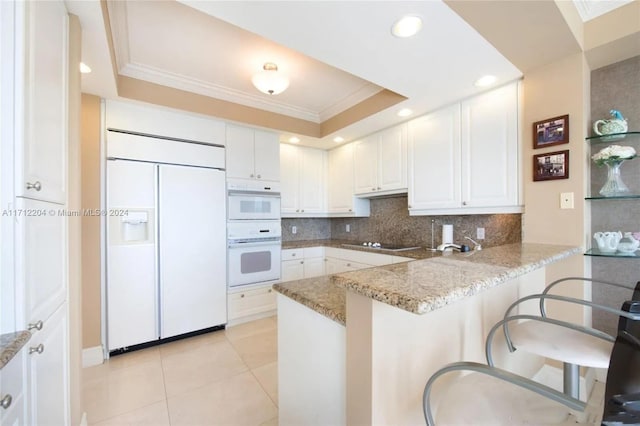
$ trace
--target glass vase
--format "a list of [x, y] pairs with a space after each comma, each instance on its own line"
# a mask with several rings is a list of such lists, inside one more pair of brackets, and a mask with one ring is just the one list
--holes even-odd
[[629, 190], [621, 178], [621, 173], [620, 169], [621, 167], [622, 161], [617, 161], [619, 162], [606, 163], [607, 169], [607, 180], [606, 182], [599, 192], [602, 196], [607, 197], [623, 196], [628, 194]]

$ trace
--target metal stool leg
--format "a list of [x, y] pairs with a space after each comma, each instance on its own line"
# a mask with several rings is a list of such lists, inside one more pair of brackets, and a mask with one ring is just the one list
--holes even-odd
[[580, 377], [579, 366], [574, 364], [567, 363], [563, 363], [563, 393], [574, 398], [579, 399], [579, 381]]

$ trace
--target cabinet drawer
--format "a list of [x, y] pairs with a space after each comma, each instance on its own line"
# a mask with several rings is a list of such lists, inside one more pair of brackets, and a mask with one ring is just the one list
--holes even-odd
[[290, 260], [303, 259], [304, 257], [304, 249], [300, 248], [301, 249], [286, 249], [281, 251], [281, 260], [284, 261]]
[[308, 247], [303, 249], [303, 251], [305, 259], [316, 257], [324, 257], [325, 252], [324, 247]]
[[7, 398], [10, 394], [11, 404], [7, 409], [0, 408], [0, 424], [21, 424], [20, 422], [16, 423], [12, 422], [11, 419], [24, 419], [24, 398], [25, 384], [24, 380], [26, 376], [25, 367], [26, 358], [25, 357], [25, 349], [22, 349], [13, 359], [0, 370], [0, 399]]
[[259, 288], [228, 294], [228, 319], [231, 320], [276, 309], [276, 295], [274, 290], [270, 286]]

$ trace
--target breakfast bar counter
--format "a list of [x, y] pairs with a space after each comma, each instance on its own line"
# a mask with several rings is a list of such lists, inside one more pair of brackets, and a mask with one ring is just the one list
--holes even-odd
[[[422, 424], [421, 393], [428, 377], [444, 364], [462, 360], [484, 362], [484, 337], [513, 301], [528, 294], [539, 293], [545, 286], [545, 266], [581, 252], [580, 247], [524, 243], [505, 245], [468, 253], [441, 254], [413, 261], [276, 284], [274, 288], [278, 293], [278, 364], [280, 424]], [[494, 352], [497, 359], [508, 358], [514, 369], [524, 373], [534, 368], [529, 362], [507, 353], [506, 349]]]

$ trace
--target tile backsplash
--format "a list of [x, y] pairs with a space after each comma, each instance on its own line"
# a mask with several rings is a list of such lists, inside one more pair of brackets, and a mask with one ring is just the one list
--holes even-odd
[[[485, 239], [479, 242], [485, 247], [521, 242], [521, 214], [430, 216], [409, 216], [407, 199], [405, 195], [371, 200], [371, 215], [367, 218], [282, 219], [283, 241], [296, 241], [314, 239], [337, 239], [348, 240], [360, 243], [366, 241], [375, 241], [386, 244], [412, 246], [414, 245], [432, 247], [432, 220], [433, 222], [433, 244], [436, 246], [442, 242], [442, 224], [452, 224], [454, 228], [454, 242], [460, 244], [465, 243], [472, 245], [470, 241], [464, 239], [465, 234], [476, 240], [476, 227], [485, 228]], [[291, 232], [293, 225], [298, 229], [296, 235]], [[350, 232], [346, 232], [346, 225], [350, 225]]]

